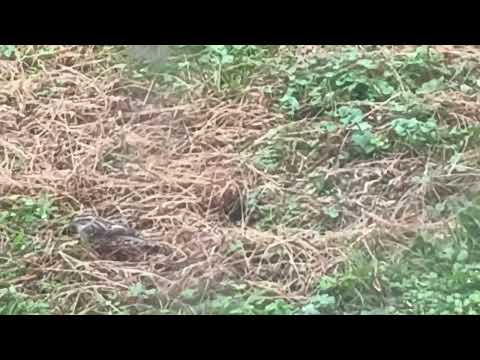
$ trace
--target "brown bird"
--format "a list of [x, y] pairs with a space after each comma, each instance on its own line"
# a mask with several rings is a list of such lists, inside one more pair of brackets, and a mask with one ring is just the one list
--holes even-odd
[[94, 250], [100, 255], [121, 260], [137, 259], [155, 250], [158, 247], [152, 242], [144, 239], [142, 235], [137, 231], [128, 226], [128, 223], [124, 220], [113, 221], [102, 218], [91, 213], [83, 213], [74, 217], [70, 225], [72, 232], [77, 233], [82, 241], [91, 245]]

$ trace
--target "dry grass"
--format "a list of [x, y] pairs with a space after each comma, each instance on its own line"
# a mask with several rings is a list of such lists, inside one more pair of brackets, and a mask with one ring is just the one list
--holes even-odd
[[[152, 83], [130, 81], [117, 66], [98, 56], [94, 47], [57, 47], [55, 53], [45, 57], [0, 62], [0, 154], [0, 190], [4, 197], [15, 195], [37, 196], [45, 192], [53, 198], [63, 217], [38, 233], [35, 242], [41, 244], [42, 250], [13, 260], [27, 269], [25, 274], [6, 283], [21, 285], [34, 296], [46, 296], [58, 313], [91, 313], [97, 311], [98, 297], [122, 293], [127, 300], [129, 287], [139, 282], [158, 288], [170, 300], [187, 288], [217, 289], [224, 280], [240, 280], [272, 291], [276, 296], [301, 300], [310, 294], [319, 278], [346, 259], [350, 248], [359, 244], [369, 249], [388, 237], [397, 241], [421, 229], [443, 225], [431, 220], [426, 212], [426, 199], [463, 192], [480, 178], [479, 170], [449, 171], [440, 163], [428, 158], [415, 158], [402, 153], [379, 161], [359, 161], [332, 168], [321, 162], [316, 165], [343, 193], [342, 205], [344, 216], [327, 234], [321, 234], [300, 226], [262, 232], [244, 224], [233, 224], [225, 214], [247, 192], [264, 183], [281, 192], [297, 192], [311, 215], [327, 204], [336, 204], [337, 199], [315, 198], [298, 182], [286, 190], [283, 177], [268, 176], [255, 168], [247, 158], [237, 151], [265, 135], [269, 129], [284, 122], [283, 116], [272, 110], [255, 90], [241, 98], [224, 98], [211, 94], [191, 99], [172, 99], [172, 95], [159, 97], [152, 93]], [[162, 242], [168, 251], [147, 258], [122, 261], [101, 258], [64, 233], [63, 226], [68, 218], [83, 207], [92, 207], [105, 216], [121, 214], [148, 237]], [[453, 102], [453, 116], [461, 121], [474, 121], [472, 115], [478, 106], [476, 100], [448, 98], [436, 100]], [[427, 172], [434, 175], [428, 185], [414, 180]], [[43, 284], [58, 284], [47, 291]]]

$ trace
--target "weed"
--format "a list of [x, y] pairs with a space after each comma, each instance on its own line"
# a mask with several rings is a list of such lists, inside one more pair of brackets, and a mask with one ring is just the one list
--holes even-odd
[[349, 265], [340, 273], [333, 277], [327, 277], [321, 281], [317, 291], [319, 295], [328, 295], [337, 300], [334, 310], [339, 313], [374, 314], [480, 314], [480, 293], [478, 289], [480, 282], [480, 268], [477, 263], [480, 253], [477, 240], [480, 228], [480, 213], [476, 205], [465, 208], [459, 212], [459, 222], [457, 227], [445, 241], [425, 241], [423, 237], [418, 237], [410, 250], [406, 252], [396, 261], [381, 260], [381, 253], [378, 260], [372, 262], [366, 254], [358, 253], [350, 258]]
[[405, 119], [407, 118], [398, 118], [400, 119], [395, 119], [391, 122], [391, 126], [394, 132], [402, 139], [410, 143], [415, 146], [416, 145], [434, 144], [438, 142], [438, 126], [436, 120], [431, 118], [424, 122], [420, 121], [415, 118]]
[[[275, 47], [269, 46], [243, 45], [207, 45], [203, 46], [171, 46], [172, 55], [168, 63], [159, 65], [145, 66], [136, 71], [139, 77], [162, 76], [163, 84], [186, 90], [190, 89], [192, 83], [196, 85], [208, 85], [219, 91], [228, 91], [241, 89], [251, 81], [253, 75], [258, 73], [271, 53], [275, 51]], [[139, 70], [144, 74], [138, 74]]]
[[32, 240], [32, 236], [38, 231], [39, 227], [47, 221], [56, 209], [53, 205], [52, 201], [47, 197], [41, 197], [37, 199], [27, 198], [20, 197], [12, 200], [6, 198], [3, 206], [4, 210], [0, 211], [0, 230], [8, 237], [10, 246], [17, 251], [25, 251], [33, 245]]
[[15, 55], [16, 51], [16, 46], [14, 45], [0, 45], [0, 56], [7, 59], [10, 59]]
[[30, 298], [25, 294], [18, 292], [15, 287], [11, 286], [11, 287], [0, 289], [0, 315], [28, 315], [49, 314], [49, 306], [47, 303], [40, 301], [35, 301]]
[[372, 131], [373, 127], [370, 125], [361, 109], [348, 107], [345, 106], [340, 108], [331, 115], [338, 116], [342, 125], [347, 129], [352, 129], [352, 143], [359, 150], [360, 154], [369, 155], [385, 150], [389, 148], [388, 140], [379, 135], [375, 135]]

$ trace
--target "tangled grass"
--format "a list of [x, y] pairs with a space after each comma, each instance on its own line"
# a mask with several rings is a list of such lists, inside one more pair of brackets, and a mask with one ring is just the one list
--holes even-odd
[[[13, 209], [18, 198], [40, 198], [47, 195], [51, 202], [51, 213], [30, 233], [31, 243], [20, 249], [12, 242], [7, 229], [1, 231], [1, 267], [6, 275], [1, 280], [3, 287], [16, 286], [32, 298], [46, 302], [54, 313], [73, 314], [140, 312], [145, 307], [190, 306], [180, 297], [189, 289], [196, 289], [201, 299], [211, 293], [228, 292], [227, 283], [242, 283], [267, 291], [274, 298], [301, 302], [309, 298], [324, 275], [334, 271], [347, 260], [352, 249], [362, 247], [374, 257], [377, 248], [406, 248], [418, 232], [444, 229], [451, 218], [432, 216], [428, 207], [451, 196], [461, 195], [475, 187], [480, 178], [478, 150], [465, 151], [462, 167], [446, 166], [448, 159], [440, 153], [428, 152], [420, 153], [405, 148], [375, 159], [345, 158], [342, 153], [349, 145], [351, 131], [346, 129], [325, 133], [322, 129], [307, 126], [308, 117], [295, 123], [289, 123], [287, 117], [257, 86], [247, 87], [238, 95], [206, 89], [193, 89], [186, 95], [157, 91], [154, 82], [145, 79], [133, 80], [109, 51], [92, 46], [47, 47], [45, 55], [35, 47], [20, 47], [23, 57], [0, 61], [0, 160], [0, 189], [4, 209]], [[163, 243], [168, 251], [146, 258], [121, 261], [101, 258], [64, 231], [69, 219], [84, 207], [94, 208], [103, 216], [122, 215], [147, 237]], [[478, 122], [478, 97], [445, 91], [433, 97], [429, 105], [442, 108], [444, 125], [455, 123], [463, 127]], [[276, 171], [270, 171], [256, 163], [270, 143], [278, 155]], [[256, 227], [248, 220], [249, 212], [265, 220], [268, 211], [275, 225]], [[389, 110], [385, 103], [377, 103], [368, 114], [375, 118], [388, 117]], [[453, 58], [465, 55], [465, 50], [444, 46], [438, 48]], [[261, 210], [247, 205], [252, 193], [260, 193]], [[478, 55], [478, 49], [469, 46], [467, 54]], [[312, 187], [314, 177], [322, 182], [319, 188]], [[155, 289], [155, 296], [144, 296], [149, 289]], [[299, 149], [302, 141], [308, 143], [305, 151]]]

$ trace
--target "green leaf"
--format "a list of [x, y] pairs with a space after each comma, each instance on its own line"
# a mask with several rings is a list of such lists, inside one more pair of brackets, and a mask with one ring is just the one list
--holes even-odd
[[330, 306], [335, 305], [336, 301], [335, 297], [332, 296], [327, 294], [320, 294], [322, 295], [317, 295], [312, 297], [311, 301], [317, 308], [322, 307], [326, 307]]
[[440, 78], [431, 80], [422, 84], [422, 85], [418, 90], [417, 88], [416, 94], [422, 95], [425, 94], [432, 93], [436, 91], [441, 90], [444, 80], [443, 76]]
[[181, 292], [181, 297], [186, 300], [191, 300], [195, 298], [196, 291], [192, 289], [186, 289]]
[[230, 243], [229, 250], [232, 253], [237, 252], [243, 249], [243, 244], [240, 242], [235, 242], [231, 244]]
[[347, 126], [349, 125], [358, 123], [362, 121], [364, 115], [362, 110], [357, 108], [345, 107], [340, 107], [337, 112], [337, 116], [339, 116], [342, 123], [343, 124]]
[[468, 259], [469, 255], [468, 251], [464, 249], [460, 250], [457, 256], [457, 261], [461, 262], [465, 262]]
[[130, 296], [137, 297], [138, 297], [144, 294], [146, 290], [142, 283], [139, 282], [129, 287], [129, 292]]
[[24, 205], [28, 207], [33, 207], [35, 205], [35, 201], [34, 200], [30, 198], [26, 198], [25, 200], [24, 198]]
[[379, 92], [383, 95], [388, 96], [392, 95], [395, 91], [395, 88], [388, 83], [387, 81], [383, 80], [378, 80], [375, 84], [375, 86]]
[[247, 289], [247, 285], [242, 283], [238, 284], [236, 283], [232, 283], [230, 286], [237, 291], [245, 291]]
[[446, 260], [453, 260], [455, 253], [455, 249], [450, 246], [444, 248], [442, 252], [440, 253], [439, 257]]
[[372, 127], [368, 122], [362, 121], [357, 123], [357, 129], [358, 129], [362, 132], [364, 132], [372, 129]]
[[2, 56], [6, 58], [10, 58], [14, 55], [15, 55], [16, 50], [16, 46], [14, 45], [0, 45], [0, 55], [4, 55]]
[[232, 64], [234, 61], [234, 57], [235, 56], [227, 54], [229, 55], [226, 55], [222, 56], [221, 61], [222, 64]]
[[334, 122], [326, 121], [328, 122], [323, 122], [320, 126], [322, 130], [326, 131], [328, 133], [333, 133], [337, 131], [338, 130], [338, 126]]
[[333, 219], [337, 219], [339, 217], [339, 213], [337, 209], [335, 207], [325, 208], [324, 210], [326, 214], [327, 215], [331, 218]]
[[337, 282], [334, 277], [324, 276], [320, 279], [318, 287], [319, 290], [327, 290], [332, 288], [336, 286]]
[[480, 304], [480, 291], [475, 291], [474, 293], [469, 296], [469, 300], [475, 303], [476, 304]]
[[365, 132], [357, 132], [352, 135], [352, 139], [353, 143], [361, 148], [367, 155], [373, 153], [376, 149], [376, 147], [371, 142], [374, 137], [374, 135], [367, 131]]
[[362, 59], [357, 61], [357, 64], [368, 69], [377, 69], [378, 67], [378, 65], [371, 60], [369, 59]]
[[473, 91], [473, 88], [465, 84], [462, 84], [460, 87], [460, 91], [468, 94], [469, 93]]
[[320, 313], [319, 311], [313, 303], [310, 303], [302, 307], [300, 313], [304, 315], [319, 315]]
[[296, 97], [294, 96], [293, 95], [293, 91], [289, 88], [287, 92], [280, 100], [280, 101], [284, 107], [288, 109], [291, 114], [293, 114], [300, 109], [300, 104]]

